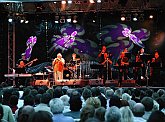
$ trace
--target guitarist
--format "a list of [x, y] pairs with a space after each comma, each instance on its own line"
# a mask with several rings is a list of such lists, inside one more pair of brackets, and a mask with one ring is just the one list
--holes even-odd
[[20, 70], [16, 73], [26, 73], [26, 68], [32, 66], [30, 65], [34, 64], [32, 63], [38, 59], [34, 59], [33, 61], [28, 62], [26, 59], [25, 53], [22, 53], [21, 55], [21, 59], [19, 59], [16, 65], [18, 67], [16, 68]]

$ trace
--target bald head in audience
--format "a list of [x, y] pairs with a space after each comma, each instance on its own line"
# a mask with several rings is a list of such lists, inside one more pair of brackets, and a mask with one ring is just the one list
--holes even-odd
[[142, 117], [144, 115], [145, 109], [144, 105], [141, 103], [136, 103], [133, 108], [133, 112], [134, 116], [138, 117]]

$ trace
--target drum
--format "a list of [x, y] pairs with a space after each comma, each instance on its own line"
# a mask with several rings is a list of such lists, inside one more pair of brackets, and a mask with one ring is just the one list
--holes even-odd
[[63, 73], [63, 79], [71, 79], [72, 75], [72, 72], [69, 70], [64, 70]]

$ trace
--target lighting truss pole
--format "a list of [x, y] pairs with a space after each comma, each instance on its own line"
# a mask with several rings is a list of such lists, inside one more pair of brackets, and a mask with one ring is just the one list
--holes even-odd
[[12, 73], [11, 72], [11, 69], [15, 67], [15, 22], [13, 21], [12, 23], [8, 22], [8, 74]]

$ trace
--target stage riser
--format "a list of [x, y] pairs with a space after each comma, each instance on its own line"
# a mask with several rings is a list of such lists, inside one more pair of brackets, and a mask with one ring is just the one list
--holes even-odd
[[82, 87], [88, 85], [94, 86], [98, 86], [103, 85], [103, 80], [99, 79], [84, 79], [86, 80], [80, 79], [73, 79], [69, 80], [57, 80], [55, 83], [55, 85], [66, 86], [66, 85], [69, 86], [81, 86]]
[[[124, 87], [135, 87], [136, 83], [135, 80], [123, 80], [121, 86]], [[117, 87], [118, 85], [118, 80], [107, 80], [105, 84], [105, 86], [107, 86], [111, 87], [112, 86]]]

